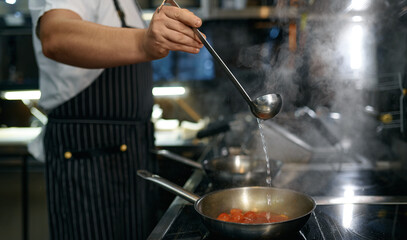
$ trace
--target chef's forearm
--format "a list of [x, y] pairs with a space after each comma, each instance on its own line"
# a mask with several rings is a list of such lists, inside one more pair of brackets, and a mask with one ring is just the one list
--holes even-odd
[[71, 65], [87, 68], [103, 68], [129, 64], [152, 60], [145, 52], [143, 48], [142, 43], [146, 30], [142, 29], [118, 28], [105, 26], [82, 20], [77, 14], [71, 11], [58, 9], [59, 10], [52, 10], [44, 14], [40, 21], [39, 35], [41, 40], [44, 55], [54, 60]]

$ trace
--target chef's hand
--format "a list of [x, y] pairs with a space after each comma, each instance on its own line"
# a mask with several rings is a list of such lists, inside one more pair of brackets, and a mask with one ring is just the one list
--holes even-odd
[[147, 55], [152, 59], [157, 59], [162, 58], [168, 55], [169, 51], [181, 51], [189, 53], [198, 53], [203, 46], [203, 45], [192, 29], [192, 27], [199, 28], [202, 24], [202, 20], [187, 9], [183, 9], [171, 6], [163, 6], [159, 11], [158, 8], [154, 14], [143, 40], [143, 47]]

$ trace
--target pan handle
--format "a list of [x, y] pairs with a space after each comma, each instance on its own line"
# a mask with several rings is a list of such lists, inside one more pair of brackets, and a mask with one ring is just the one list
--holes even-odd
[[194, 193], [190, 192], [179, 186], [173, 183], [168, 180], [163, 178], [158, 175], [153, 174], [146, 170], [138, 170], [137, 172], [138, 176], [139, 176], [147, 180], [155, 183], [167, 190], [175, 194], [192, 203], [196, 203], [195, 202], [200, 199], [200, 196], [194, 194]]
[[203, 169], [202, 165], [199, 163], [192, 160], [176, 154], [171, 152], [167, 150], [154, 150], [153, 148], [152, 152], [158, 155], [163, 156], [168, 158], [179, 162], [198, 169]]

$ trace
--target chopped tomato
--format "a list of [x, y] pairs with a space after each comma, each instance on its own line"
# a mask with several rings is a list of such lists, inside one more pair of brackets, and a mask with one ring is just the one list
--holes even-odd
[[261, 211], [262, 212], [250, 211], [244, 212], [240, 209], [239, 209], [233, 208], [235, 209], [231, 209], [229, 214], [224, 212], [220, 214], [217, 218], [219, 220], [230, 222], [253, 224], [269, 223], [285, 221], [289, 219], [287, 215], [281, 214], [276, 214], [271, 212]]
[[243, 216], [245, 220], [246, 219], [250, 221], [254, 221], [255, 220], [257, 216], [255, 212], [251, 211], [246, 212]]
[[270, 214], [269, 221], [270, 222], [279, 222], [283, 221], [288, 220], [288, 217], [286, 215], [282, 215], [272, 214], [271, 216]]
[[242, 213], [242, 210], [241, 209], [233, 208], [230, 210], [230, 214]]
[[270, 215], [270, 212], [268, 212], [262, 211], [256, 214], [259, 216], [266, 217], [267, 219], [267, 215]]
[[264, 223], [269, 223], [269, 221], [266, 217], [262, 216], [257, 216], [253, 221], [252, 223], [259, 223], [257, 224]]
[[225, 221], [230, 221], [230, 217], [229, 214], [225, 213], [221, 213], [217, 218], [218, 220]]
[[249, 224], [253, 222], [249, 219], [244, 218], [239, 222], [242, 223]]
[[243, 220], [243, 216], [242, 212], [235, 212], [230, 214], [231, 217], [231, 221], [234, 222], [241, 222], [239, 221]]

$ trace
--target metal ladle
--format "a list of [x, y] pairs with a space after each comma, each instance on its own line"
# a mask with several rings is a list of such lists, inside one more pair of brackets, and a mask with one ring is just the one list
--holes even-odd
[[[267, 94], [263, 96], [259, 97], [254, 100], [252, 100], [236, 78], [230, 70], [202, 34], [197, 28], [192, 28], [194, 32], [198, 37], [210, 53], [220, 65], [234, 85], [235, 85], [246, 101], [249, 105], [252, 113], [258, 118], [265, 120], [272, 118], [278, 114], [281, 109], [282, 105], [282, 97], [278, 94]], [[168, 3], [179, 8], [181, 7], [173, 0], [164, 0], [158, 10], [159, 11], [164, 4]]]

